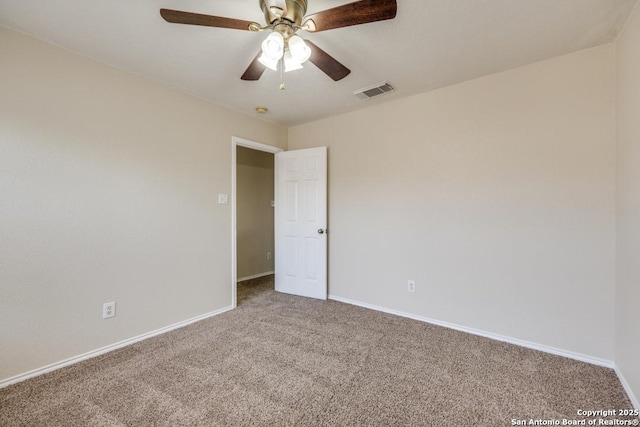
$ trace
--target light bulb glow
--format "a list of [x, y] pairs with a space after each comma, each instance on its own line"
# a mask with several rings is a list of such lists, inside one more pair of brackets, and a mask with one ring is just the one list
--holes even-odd
[[283, 35], [277, 32], [273, 32], [263, 41], [262, 46], [263, 55], [273, 60], [279, 60], [282, 56], [284, 52], [284, 40]]
[[279, 59], [273, 59], [268, 56], [263, 52], [263, 53], [258, 59], [258, 61], [264, 65], [266, 67], [274, 71], [277, 71]]
[[311, 50], [304, 42], [302, 38], [296, 35], [289, 38], [288, 45], [289, 50], [293, 58], [300, 64], [304, 63], [309, 59], [311, 54]]
[[303, 68], [302, 64], [295, 59], [292, 55], [290, 51], [287, 50], [284, 55], [284, 71], [287, 72], [298, 70]]

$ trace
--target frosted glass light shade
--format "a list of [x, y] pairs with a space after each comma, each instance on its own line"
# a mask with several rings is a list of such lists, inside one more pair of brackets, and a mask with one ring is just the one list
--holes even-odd
[[289, 50], [294, 60], [301, 64], [307, 61], [310, 57], [311, 53], [311, 49], [306, 45], [301, 37], [295, 35], [290, 37], [288, 43]]
[[278, 60], [283, 57], [284, 47], [284, 40], [283, 35], [277, 32], [273, 32], [263, 41], [262, 46], [263, 55], [269, 58], [269, 59]]
[[290, 51], [287, 50], [284, 55], [284, 71], [286, 72], [298, 70], [303, 68], [302, 64], [294, 59]]
[[274, 71], [277, 71], [279, 59], [273, 59], [268, 56], [263, 52], [261, 56], [257, 60], [264, 65], [266, 67]]

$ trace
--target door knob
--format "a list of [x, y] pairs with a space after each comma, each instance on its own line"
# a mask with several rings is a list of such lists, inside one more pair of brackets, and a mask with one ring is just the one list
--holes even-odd
[[324, 234], [325, 232], [325, 230], [323, 229], [319, 229], [316, 231], [320, 234]]

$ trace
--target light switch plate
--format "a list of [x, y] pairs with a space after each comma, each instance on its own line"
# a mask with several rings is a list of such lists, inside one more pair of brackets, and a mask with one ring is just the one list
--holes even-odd
[[218, 204], [228, 204], [228, 194], [219, 193], [218, 196]]

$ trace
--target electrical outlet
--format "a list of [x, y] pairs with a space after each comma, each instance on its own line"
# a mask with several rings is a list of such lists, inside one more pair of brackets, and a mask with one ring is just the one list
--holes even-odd
[[116, 313], [116, 303], [114, 302], [103, 303], [103, 319], [114, 317]]
[[270, 260], [272, 259], [272, 252], [267, 252], [267, 259]]
[[408, 292], [415, 292], [415, 287], [416, 285], [414, 280], [409, 280], [408, 283]]

